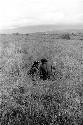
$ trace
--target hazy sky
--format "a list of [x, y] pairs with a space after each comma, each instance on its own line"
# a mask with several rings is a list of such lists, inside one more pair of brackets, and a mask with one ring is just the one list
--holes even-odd
[[63, 23], [71, 24], [82, 23], [83, 19], [83, 2], [82, 2], [83, 0], [0, 0], [0, 29], [10, 28], [20, 26], [30, 25], [49, 24], [65, 24]]

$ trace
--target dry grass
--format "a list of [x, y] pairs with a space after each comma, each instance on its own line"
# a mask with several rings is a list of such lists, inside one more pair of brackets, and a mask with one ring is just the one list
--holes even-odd
[[[58, 34], [54, 33], [36, 33], [34, 34], [27, 34], [29, 35], [23, 34], [22, 34], [0, 35], [0, 87], [1, 105], [6, 104], [8, 107], [20, 105], [22, 109], [23, 108], [26, 109], [27, 105], [34, 105], [38, 111], [41, 110], [43, 111], [44, 106], [43, 103], [45, 103], [42, 99], [45, 98], [42, 96], [47, 96], [48, 99], [53, 98], [51, 102], [49, 101], [45, 102], [48, 103], [48, 108], [50, 112], [53, 111], [54, 113], [54, 109], [49, 109], [50, 108], [50, 107], [55, 105], [55, 107], [59, 106], [58, 113], [62, 114], [62, 116], [66, 114], [70, 117], [78, 119], [78, 115], [80, 119], [82, 119], [83, 111], [82, 107], [83, 103], [83, 91], [82, 93], [83, 87], [83, 55], [82, 51], [83, 44], [82, 40], [83, 34], [81, 33], [70, 33], [69, 36], [67, 34], [68, 40], [67, 39], [63, 33]], [[63, 73], [63, 78], [60, 80], [58, 80], [58, 75], [57, 78], [55, 81], [49, 80], [51, 81], [47, 80], [46, 81], [40, 80], [33, 82], [27, 74], [27, 72], [30, 68], [34, 61], [42, 58], [45, 57], [49, 60], [50, 64], [55, 65], [57, 66], [59, 71]], [[20, 93], [19, 87], [23, 86], [21, 87], [23, 87], [21, 92]], [[46, 108], [46, 112], [48, 115], [48, 112]], [[77, 119], [74, 124], [76, 125]], [[12, 96], [12, 94], [13, 90], [14, 92]], [[53, 115], [52, 113], [52, 117], [54, 117]], [[71, 125], [71, 123], [67, 123], [69, 124]], [[82, 125], [81, 123], [78, 124]]]

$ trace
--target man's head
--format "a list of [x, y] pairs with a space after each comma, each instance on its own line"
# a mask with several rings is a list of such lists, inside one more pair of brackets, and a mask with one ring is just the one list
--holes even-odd
[[42, 64], [47, 63], [47, 59], [43, 58], [44, 59], [41, 59]]

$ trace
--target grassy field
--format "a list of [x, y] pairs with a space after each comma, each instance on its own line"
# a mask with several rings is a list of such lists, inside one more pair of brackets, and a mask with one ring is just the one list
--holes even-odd
[[[83, 33], [79, 32], [41, 32], [39, 33], [21, 34], [17, 33], [9, 34], [1, 34], [0, 37], [0, 124], [3, 125], [83, 125]], [[48, 63], [48, 69], [47, 69], [50, 75], [48, 80], [48, 77], [44, 80], [40, 78], [39, 71], [32, 77], [28, 72], [29, 72], [32, 66], [35, 61], [39, 61], [40, 65], [38, 66], [41, 66], [41, 62], [40, 60], [44, 58], [47, 59]], [[49, 67], [55, 68], [51, 71]]]

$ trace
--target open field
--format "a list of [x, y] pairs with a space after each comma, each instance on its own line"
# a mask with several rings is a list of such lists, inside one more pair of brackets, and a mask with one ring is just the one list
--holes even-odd
[[[74, 32], [70, 31], [72, 32], [44, 32], [24, 34], [15, 33], [11, 34], [1, 34], [0, 37], [0, 124], [3, 125], [83, 125], [83, 33], [81, 32]], [[45, 59], [46, 59], [45, 65], [43, 65], [42, 61], [40, 60]], [[40, 63], [36, 66], [38, 67], [33, 68], [35, 64], [36, 63]], [[43, 74], [43, 70], [45, 73], [47, 74]]]

